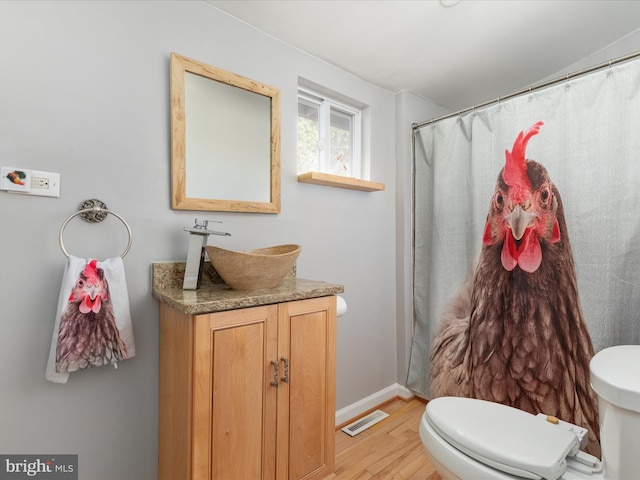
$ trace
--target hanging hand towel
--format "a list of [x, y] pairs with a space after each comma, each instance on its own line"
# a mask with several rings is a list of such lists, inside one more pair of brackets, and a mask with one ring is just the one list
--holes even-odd
[[50, 351], [46, 372], [46, 379], [56, 383], [66, 383], [70, 372], [110, 364], [117, 366], [118, 361], [133, 357], [136, 353], [123, 263], [120, 257], [112, 258], [102, 262], [69, 256], [62, 282]]

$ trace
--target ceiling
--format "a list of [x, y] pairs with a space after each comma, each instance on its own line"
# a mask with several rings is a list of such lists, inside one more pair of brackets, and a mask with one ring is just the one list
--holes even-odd
[[206, 0], [212, 5], [274, 37], [374, 84], [393, 92], [409, 91], [453, 110], [466, 108], [507, 95], [540, 82], [612, 45], [640, 28], [640, 1], [595, 0], [341, 0]]

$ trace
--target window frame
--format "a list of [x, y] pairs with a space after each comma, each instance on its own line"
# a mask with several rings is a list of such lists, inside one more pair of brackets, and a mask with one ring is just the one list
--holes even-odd
[[351, 173], [347, 175], [338, 175], [352, 178], [363, 179], [364, 165], [362, 142], [362, 108], [337, 100], [333, 97], [304, 86], [298, 86], [297, 104], [300, 104], [301, 100], [318, 108], [319, 143], [318, 148], [318, 162], [317, 169], [311, 170], [326, 174], [331, 174], [331, 136], [330, 132], [331, 126], [331, 112], [335, 111], [351, 117]]
[[[351, 172], [347, 175], [338, 175], [324, 172], [320, 168], [321, 163], [319, 154], [318, 165], [318, 170], [307, 171], [298, 174], [298, 182], [370, 192], [384, 190], [386, 186], [382, 183], [370, 181], [369, 177], [371, 168], [370, 161], [370, 134], [369, 127], [370, 117], [369, 106], [363, 103], [321, 86], [298, 76], [297, 108], [298, 112], [301, 100], [309, 104], [320, 106], [323, 102], [328, 110], [324, 115], [330, 129], [331, 117], [331, 107], [344, 114], [353, 115]], [[296, 122], [296, 140], [298, 140], [298, 122]], [[296, 158], [296, 169], [298, 169], [299, 158]], [[318, 112], [319, 118], [321, 113], [319, 108]], [[330, 157], [330, 153], [324, 155]], [[325, 150], [330, 152], [330, 148]]]

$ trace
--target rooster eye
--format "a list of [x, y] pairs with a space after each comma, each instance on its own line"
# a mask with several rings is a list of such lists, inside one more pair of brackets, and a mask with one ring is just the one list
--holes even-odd
[[548, 199], [549, 201], [550, 194], [549, 190], [546, 188], [542, 190], [540, 194], [540, 198], [542, 202], [543, 203], [547, 203]]
[[496, 206], [500, 211], [502, 209], [504, 200], [501, 192], [497, 192], [495, 196], [495, 200]]

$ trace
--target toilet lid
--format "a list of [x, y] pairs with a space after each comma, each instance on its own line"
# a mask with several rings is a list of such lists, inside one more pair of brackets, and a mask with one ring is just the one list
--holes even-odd
[[640, 413], [640, 371], [638, 365], [640, 365], [640, 345], [622, 345], [607, 348], [602, 350], [595, 355], [590, 362], [591, 378], [592, 387], [597, 394], [611, 403], [619, 407]]
[[452, 397], [440, 397], [428, 402], [426, 409], [427, 419], [434, 429], [446, 440], [460, 451], [483, 463], [506, 473], [534, 479], [559, 479], [566, 469], [566, 456], [575, 454], [579, 448], [579, 441], [576, 435], [541, 418], [518, 409], [492, 402], [468, 398]]

